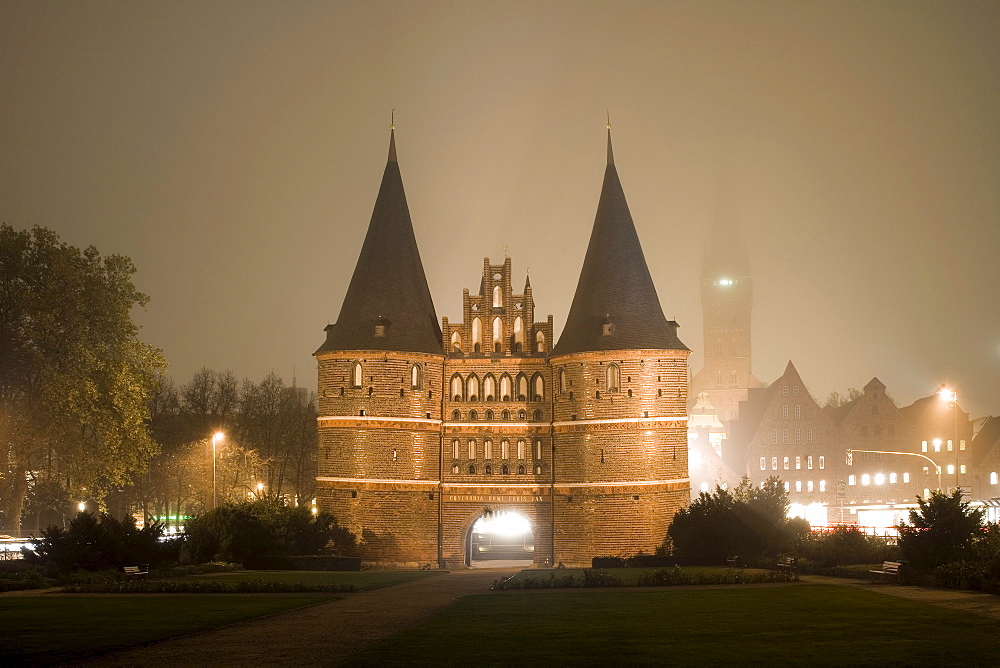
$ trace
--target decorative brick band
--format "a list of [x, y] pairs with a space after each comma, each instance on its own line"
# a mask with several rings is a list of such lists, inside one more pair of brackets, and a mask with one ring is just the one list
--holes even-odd
[[367, 484], [365, 483], [392, 485], [401, 485], [437, 486], [441, 481], [433, 480], [393, 479], [346, 478], [319, 476], [315, 478], [317, 482], [326, 482], [356, 484]]
[[442, 420], [401, 417], [375, 416], [321, 416], [316, 419], [320, 426], [347, 428], [382, 428], [406, 430], [441, 431]]
[[686, 415], [676, 417], [638, 418], [561, 421], [552, 423], [556, 433], [632, 430], [650, 430], [658, 428], [665, 423], [685, 423], [688, 419]]

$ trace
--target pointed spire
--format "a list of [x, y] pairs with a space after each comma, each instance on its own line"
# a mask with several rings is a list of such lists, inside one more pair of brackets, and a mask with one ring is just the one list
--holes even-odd
[[391, 129], [389, 154], [365, 240], [336, 325], [327, 329], [327, 340], [317, 352], [331, 351], [378, 350], [442, 354], [441, 333], [419, 254], [395, 152], [394, 129]]
[[552, 353], [557, 355], [589, 351], [614, 350], [667, 349], [688, 350], [677, 337], [676, 328], [666, 320], [653, 284], [610, 150], [610, 131], [609, 127], [609, 157], [592, 233], [572, 305], [563, 331]]
[[614, 160], [612, 144], [611, 133], [610, 114], [608, 110], [607, 123], [607, 165], [614, 165]]
[[391, 113], [390, 142], [388, 157], [388, 162], [397, 162], [396, 149], [394, 135], [394, 131], [395, 127], [394, 122], [394, 107]]
[[526, 279], [524, 288], [524, 292], [525, 294], [531, 289], [530, 282], [530, 274], [526, 272]]

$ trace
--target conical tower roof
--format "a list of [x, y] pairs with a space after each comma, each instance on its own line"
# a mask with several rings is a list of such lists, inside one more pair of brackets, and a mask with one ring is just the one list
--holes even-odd
[[388, 159], [366, 237], [336, 325], [327, 328], [328, 338], [319, 351], [377, 350], [442, 354], [441, 333], [416, 243], [396, 155], [394, 135], [392, 130]]
[[593, 229], [577, 288], [564, 329], [552, 355], [591, 351], [653, 349], [688, 349], [676, 336], [676, 325], [666, 321], [647, 266], [614, 162], [609, 126], [608, 137], [608, 161]]

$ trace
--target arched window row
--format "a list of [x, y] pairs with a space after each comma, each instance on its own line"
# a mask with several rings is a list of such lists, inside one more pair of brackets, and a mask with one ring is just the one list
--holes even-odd
[[[509, 334], [503, 318], [498, 316], [485, 320], [477, 315], [471, 322], [471, 341], [473, 353], [482, 353], [486, 350], [493, 352], [503, 352], [505, 349], [516, 353], [524, 352], [531, 341], [529, 332], [522, 317], [516, 316], [510, 326], [511, 330]], [[533, 342], [534, 346], [531, 352], [538, 353], [546, 352], [546, 337], [543, 330], [535, 330]], [[451, 352], [460, 354], [464, 352], [462, 334], [457, 329], [450, 335]], [[484, 340], [484, 332], [488, 335], [488, 340]]]
[[503, 373], [498, 379], [491, 373], [487, 374], [481, 379], [477, 374], [473, 373], [464, 378], [458, 373], [453, 374], [449, 381], [449, 396], [452, 401], [468, 401], [472, 402], [483, 401], [545, 401], [545, 380], [541, 373], [537, 372], [530, 377], [523, 373], [518, 373], [513, 379], [509, 373]]
[[537, 464], [544, 459], [544, 446], [542, 440], [537, 438], [532, 441], [526, 438], [522, 438], [514, 440], [505, 438], [499, 440], [499, 447], [496, 447], [493, 439], [487, 438], [480, 443], [477, 439], [466, 439], [452, 438], [450, 447], [451, 459], [472, 462], [482, 458], [488, 462], [497, 459], [504, 461], [514, 460], [521, 461], [531, 460]]

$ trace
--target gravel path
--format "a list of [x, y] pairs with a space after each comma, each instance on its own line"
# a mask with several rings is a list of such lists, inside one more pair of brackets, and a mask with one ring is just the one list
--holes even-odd
[[346, 595], [338, 600], [187, 636], [161, 641], [108, 654], [74, 665], [97, 666], [251, 666], [272, 665], [293, 666], [338, 665], [359, 652], [411, 626], [459, 598], [469, 594], [487, 592], [494, 580], [513, 571], [468, 570], [442, 574], [376, 590]]

